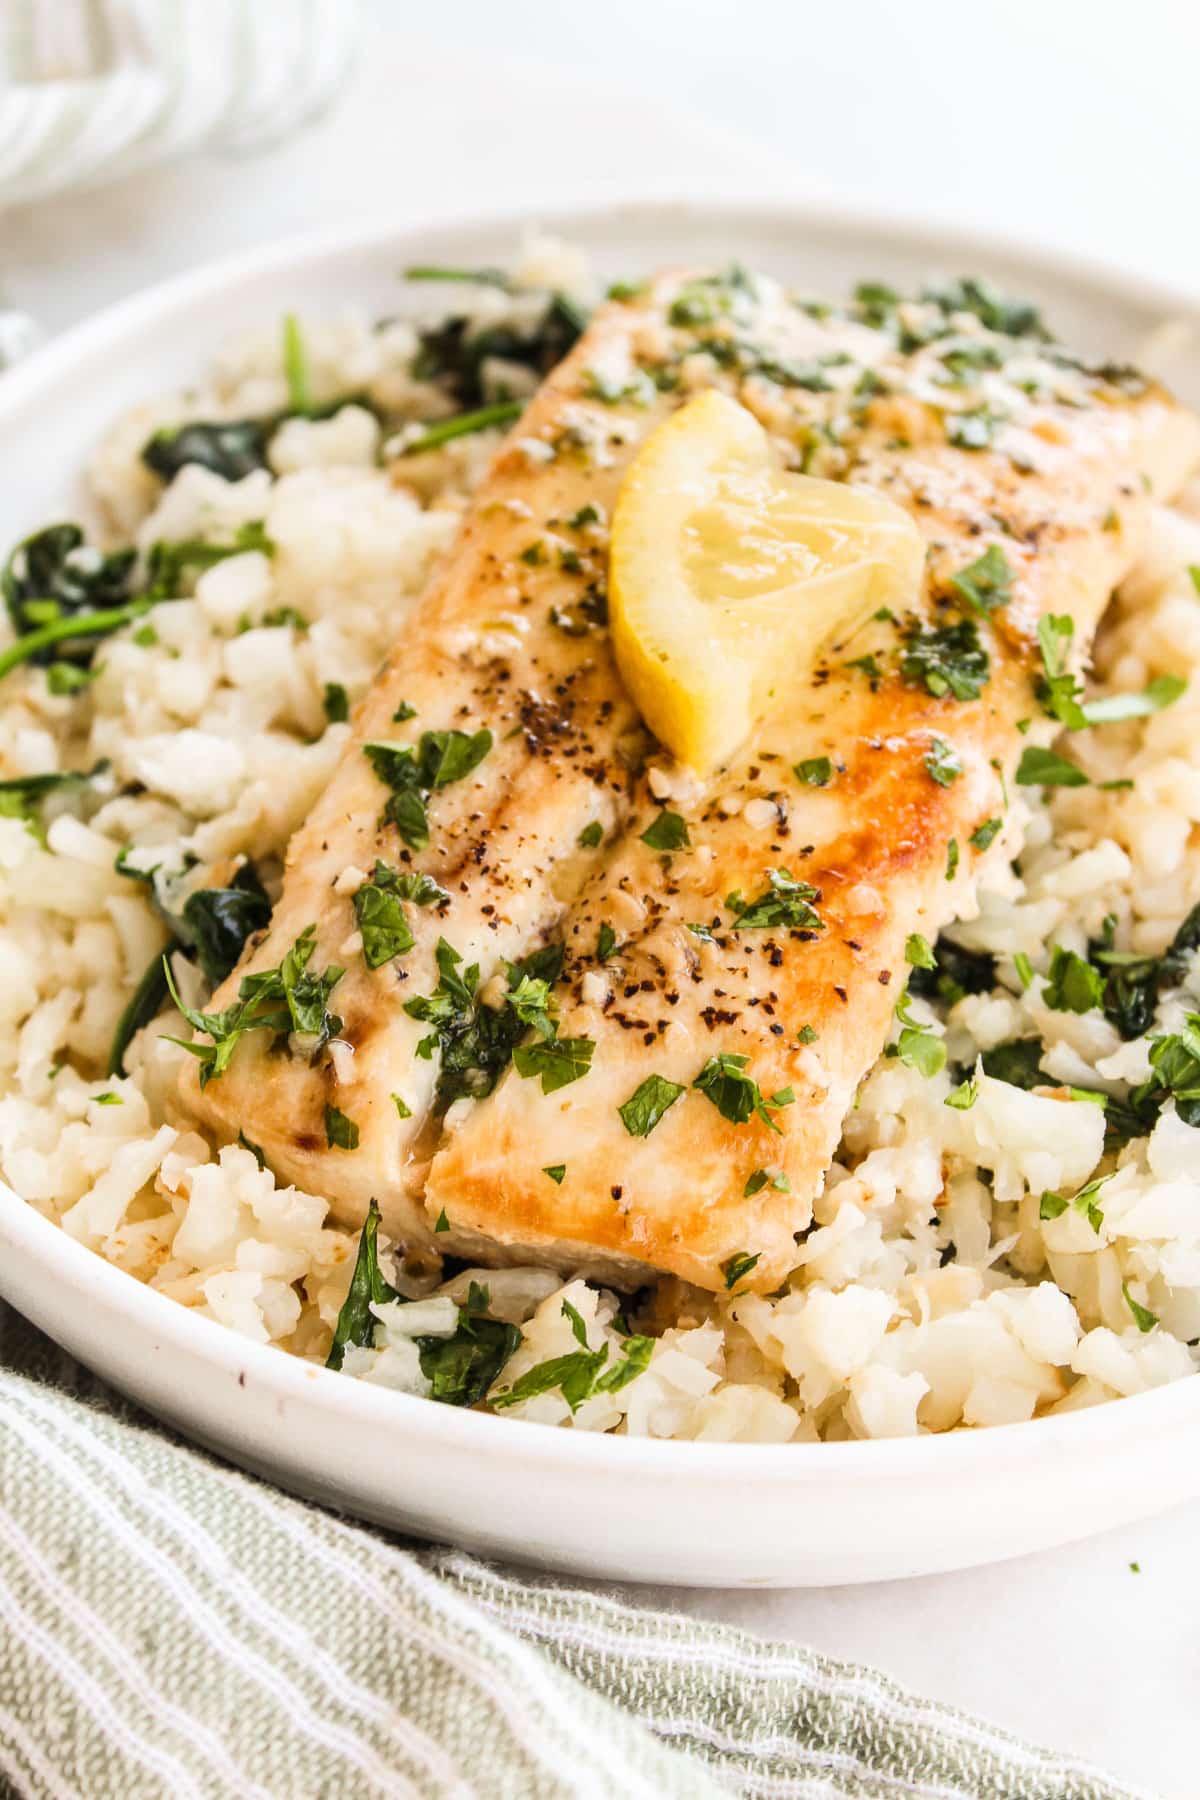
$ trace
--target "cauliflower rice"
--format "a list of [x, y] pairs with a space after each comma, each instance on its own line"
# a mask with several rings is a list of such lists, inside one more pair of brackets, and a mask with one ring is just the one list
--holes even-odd
[[[891, 1436], [1012, 1422], [1131, 1394], [1196, 1372], [1200, 1325], [1200, 1134], [1168, 1102], [1149, 1131], [1106, 1153], [1104, 1095], [1118, 1106], [1149, 1075], [1151, 1039], [1180, 1031], [1200, 998], [1200, 965], [1189, 951], [1143, 1035], [1124, 1039], [1102, 1009], [1055, 1009], [1045, 998], [1053, 947], [1086, 956], [1099, 939], [1132, 956], [1159, 957], [1200, 893], [1200, 493], [1158, 513], [1148, 554], [1115, 600], [1095, 648], [1093, 693], [1140, 690], [1162, 674], [1188, 677], [1189, 690], [1163, 711], [1075, 735], [1070, 751], [1093, 785], [1021, 792], [1024, 847], [950, 934], [974, 978], [911, 998], [911, 1017], [945, 1040], [947, 1065], [928, 1077], [898, 1057], [883, 1057], [865, 1081], [787, 1287], [776, 1296], [708, 1295], [665, 1279], [624, 1318], [618, 1295], [546, 1271], [408, 1268], [392, 1246], [384, 1261], [405, 1303], [380, 1304], [374, 1348], [346, 1350], [347, 1374], [419, 1395], [431, 1392], [416, 1342], [450, 1338], [473, 1281], [488, 1286], [490, 1314], [521, 1329], [493, 1394], [545, 1360], [603, 1347], [619, 1362], [630, 1322], [656, 1339], [643, 1373], [572, 1408], [559, 1387], [509, 1407], [513, 1415], [576, 1429], [758, 1443]], [[185, 575], [178, 590], [99, 647], [96, 677], [73, 691], [28, 662], [7, 676], [0, 720], [0, 767], [7, 778], [100, 768], [87, 783], [0, 818], [0, 1168], [16, 1192], [81, 1243], [166, 1296], [254, 1340], [323, 1363], [351, 1278], [359, 1237], [328, 1223], [325, 1199], [278, 1185], [249, 1142], [218, 1145], [179, 1125], [171, 1107], [188, 1029], [170, 1002], [130, 1041], [122, 1077], [104, 1076], [116, 1025], [149, 964], [172, 943], [158, 907], [200, 888], [226, 885], [248, 857], [273, 897], [286, 844], [328, 779], [350, 729], [343, 712], [361, 696], [443, 550], [499, 435], [488, 429], [413, 456], [403, 422], [448, 411], [444, 394], [412, 372], [420, 341], [410, 318], [377, 325], [350, 315], [303, 325], [312, 400], [330, 416], [290, 418], [270, 439], [270, 464], [235, 481], [188, 463], [164, 487], [139, 454], [157, 426], [284, 413], [290, 393], [278, 331], [251, 336], [218, 357], [202, 389], [135, 409], [94, 456], [88, 477], [100, 542], [232, 544], [240, 530], [249, 548]], [[583, 295], [589, 274], [571, 250], [537, 243], [506, 291], [472, 284], [458, 297], [476, 320], [507, 322], [545, 301], [545, 288]], [[1026, 1087], [988, 1072], [1002, 1046], [1032, 1042], [1036, 1080]], [[196, 963], [174, 950], [172, 972], [184, 1001], [202, 1005], [207, 989]], [[484, 373], [496, 392], [520, 393], [534, 378], [517, 362]]]

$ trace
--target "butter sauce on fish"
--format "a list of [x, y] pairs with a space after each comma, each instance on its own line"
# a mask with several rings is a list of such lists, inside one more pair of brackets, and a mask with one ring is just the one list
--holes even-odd
[[[504, 443], [417, 615], [355, 715], [353, 736], [323, 799], [289, 847], [283, 891], [268, 928], [209, 1006], [217, 1057], [186, 1071], [183, 1106], [219, 1133], [247, 1132], [281, 1175], [328, 1197], [336, 1218], [356, 1225], [376, 1197], [389, 1236], [484, 1261], [544, 1261], [631, 1287], [663, 1271], [709, 1287], [775, 1288], [792, 1264], [858, 1082], [883, 1050], [906, 979], [905, 944], [967, 911], [980, 858], [1014, 854], [1010, 799], [1053, 733], [1107, 598], [1139, 552], [1150, 504], [1180, 487], [1200, 453], [1196, 421], [1128, 369], [1086, 365], [1044, 340], [1035, 316], [968, 282], [916, 304], [872, 287], [843, 309], [800, 303], [771, 282], [735, 271], [723, 278], [669, 273], [600, 313]], [[779, 466], [853, 482], [905, 507], [927, 543], [925, 589], [782, 677], [740, 751], [704, 779], [653, 747], [621, 683], [605, 624], [608, 522], [637, 449], [690, 395], [719, 387], [762, 422]]]

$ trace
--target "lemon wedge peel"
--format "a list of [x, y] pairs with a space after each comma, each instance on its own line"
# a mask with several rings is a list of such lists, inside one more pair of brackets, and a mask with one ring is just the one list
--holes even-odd
[[691, 399], [650, 435], [629, 467], [613, 512], [610, 571], [610, 627], [620, 673], [647, 725], [675, 756], [705, 776], [729, 760], [768, 711], [811, 673], [822, 645], [853, 630], [882, 607], [909, 608], [916, 602], [924, 572], [925, 542], [908, 512], [871, 490], [780, 471], [771, 465], [768, 435], [752, 413], [722, 393], [711, 389]]

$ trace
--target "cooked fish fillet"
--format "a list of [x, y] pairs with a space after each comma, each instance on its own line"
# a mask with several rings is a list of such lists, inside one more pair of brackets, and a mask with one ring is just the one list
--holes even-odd
[[[772, 283], [674, 274], [603, 310], [502, 447], [446, 562], [355, 718], [353, 737], [321, 803], [289, 848], [283, 894], [265, 934], [212, 1005], [229, 1004], [242, 975], [274, 968], [309, 924], [316, 926], [312, 970], [343, 966], [329, 1003], [342, 1020], [335, 1043], [308, 1057], [305, 1042], [252, 1032], [203, 1091], [189, 1068], [183, 1104], [218, 1132], [246, 1131], [281, 1175], [329, 1197], [336, 1217], [355, 1224], [376, 1196], [391, 1236], [486, 1260], [543, 1260], [630, 1285], [663, 1270], [713, 1289], [742, 1267], [747, 1287], [778, 1286], [823, 1184], [855, 1086], [882, 1050], [907, 972], [903, 946], [966, 911], [981, 858], [1013, 853], [1008, 799], [1020, 750], [1053, 734], [1035, 699], [1038, 618], [1070, 613], [1077, 659], [1141, 542], [1149, 505], [1179, 487], [1200, 455], [1197, 422], [1128, 370], [1088, 367], [1043, 344], [1028, 318], [1004, 314], [976, 287], [906, 311], [877, 298], [840, 311], [799, 306]], [[735, 393], [768, 427], [782, 462], [876, 488], [910, 510], [929, 543], [927, 590], [911, 620], [877, 620], [790, 680], [736, 762], [705, 783], [648, 747], [617, 676], [602, 623], [604, 524], [635, 448], [687, 393], [707, 384]], [[436, 993], [438, 939], [479, 972], [477, 1005], [504, 1011], [508, 964], [552, 942], [567, 952], [557, 994], [559, 1043], [587, 1042], [568, 1085], [540, 1080], [538, 1055], [461, 1079], [446, 1063], [447, 1036], [404, 1004]], [[365, 746], [452, 729], [493, 734], [482, 761], [428, 797], [429, 847], [408, 849], [382, 815], [390, 794]], [[953, 578], [994, 544], [1012, 569], [1011, 600], [977, 624], [987, 664], [977, 697], [960, 699], [922, 678], [932, 654], [960, 655], [963, 639], [938, 635], [971, 614]], [[376, 862], [433, 876], [446, 892], [440, 905], [405, 905], [413, 946], [374, 970], [365, 965], [351, 896]], [[617, 1110], [654, 1077], [682, 1090], [644, 1137], [645, 1112]], [[688, 846], [665, 852], [641, 841], [663, 803], [685, 823]], [[791, 879], [811, 887], [816, 920], [777, 901]], [[798, 780], [793, 765], [827, 756], [834, 778], [822, 788]], [[963, 769], [947, 786], [929, 772], [941, 739]], [[710, 1059], [745, 1057], [721, 1093]], [[338, 1118], [354, 1122], [357, 1147], [339, 1147]], [[764, 1101], [742, 1119], [747, 1077]]]

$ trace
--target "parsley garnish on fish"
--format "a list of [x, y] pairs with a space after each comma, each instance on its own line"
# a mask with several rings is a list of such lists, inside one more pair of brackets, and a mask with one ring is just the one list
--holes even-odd
[[441, 1234], [447, 1232], [451, 1229], [449, 1220], [444, 1208], [439, 1213], [438, 1217], [434, 1224], [433, 1230], [435, 1234]]
[[341, 1030], [342, 1020], [328, 1010], [328, 999], [345, 971], [332, 964], [322, 974], [309, 973], [308, 966], [315, 949], [316, 925], [312, 924], [298, 937], [278, 968], [244, 976], [240, 984], [236, 1002], [212, 1015], [186, 1006], [177, 992], [167, 958], [162, 958], [168, 988], [180, 1012], [195, 1031], [207, 1034], [213, 1041], [203, 1044], [170, 1038], [200, 1061], [200, 1087], [224, 1073], [240, 1040], [251, 1031], [294, 1032], [315, 1038], [313, 1055]]
[[412, 948], [414, 939], [397, 891], [398, 879], [396, 873], [378, 861], [371, 879], [357, 890], [353, 897], [354, 913], [363, 942], [363, 957], [369, 969], [375, 969]]
[[513, 1065], [517, 1073], [524, 1078], [540, 1077], [543, 1094], [551, 1094], [583, 1077], [589, 1070], [595, 1047], [594, 1041], [584, 1037], [552, 1039], [519, 1047], [513, 1051]]
[[922, 685], [937, 698], [952, 695], [957, 701], [970, 701], [978, 698], [988, 680], [990, 667], [988, 655], [980, 640], [978, 629], [974, 619], [964, 618], [953, 624], [934, 627], [919, 625], [908, 632], [900, 666], [903, 678], [911, 685]]
[[936, 966], [936, 960], [932, 949], [927, 940], [920, 934], [909, 934], [906, 941], [905, 950], [906, 961], [914, 968], [933, 970]]
[[748, 1056], [734, 1053], [718, 1053], [707, 1060], [691, 1086], [703, 1093], [730, 1123], [741, 1125], [756, 1116], [773, 1132], [780, 1134], [781, 1128], [771, 1112], [794, 1103], [795, 1096], [790, 1088], [781, 1089], [768, 1098], [763, 1096], [758, 1084], [747, 1072]]
[[632, 1095], [617, 1110], [627, 1132], [634, 1137], [648, 1137], [670, 1108], [685, 1091], [685, 1087], [657, 1074], [652, 1074], [642, 1081]]
[[[433, 994], [407, 1000], [404, 1010], [412, 1017], [433, 1026], [433, 1033], [419, 1042], [416, 1053], [427, 1058], [440, 1049], [441, 1063], [437, 1086], [437, 1102], [443, 1109], [461, 1096], [479, 1098], [491, 1092], [524, 1032], [533, 1025], [545, 1040], [552, 1039], [558, 1027], [550, 1013], [550, 989], [561, 971], [563, 948], [552, 944], [505, 968], [508, 988], [503, 1006], [496, 1008], [482, 1004], [477, 997], [480, 972], [477, 963], [460, 969], [462, 958], [443, 937], [435, 951], [440, 980]], [[565, 1040], [569, 1045], [589, 1042], [585, 1040]]]
[[565, 1177], [566, 1169], [566, 1164], [544, 1166], [542, 1172], [556, 1185], [561, 1185]]
[[681, 815], [664, 808], [640, 836], [640, 840], [653, 850], [661, 852], [672, 852], [690, 846], [691, 842], [686, 822]]
[[1071, 787], [1089, 785], [1089, 776], [1074, 763], [1050, 749], [1027, 745], [1022, 752], [1015, 776], [1017, 785], [1062, 786]]
[[798, 780], [807, 785], [818, 787], [829, 786], [833, 777], [833, 766], [830, 758], [826, 756], [807, 759], [794, 765], [794, 772]]
[[993, 446], [998, 429], [1006, 422], [1005, 417], [984, 406], [969, 410], [945, 415], [944, 420], [947, 441], [956, 448], [972, 451], [982, 450]]
[[960, 854], [957, 838], [952, 837], [948, 842], [945, 870], [945, 879], [949, 881], [953, 880], [959, 866]]
[[787, 1175], [782, 1171], [773, 1172], [763, 1167], [754, 1171], [746, 1181], [743, 1191], [743, 1197], [748, 1198], [761, 1191], [769, 1182], [775, 1190], [786, 1193], [791, 1191]]
[[599, 846], [603, 839], [604, 832], [603, 825], [598, 819], [588, 824], [579, 834], [577, 842], [580, 848], [587, 849], [593, 849]]
[[970, 835], [969, 841], [972, 846], [981, 851], [988, 849], [1001, 829], [1002, 825], [1002, 819], [998, 817], [992, 817], [982, 822]]
[[360, 1136], [358, 1124], [335, 1106], [327, 1104], [324, 1110], [324, 1124], [327, 1147], [353, 1150], [358, 1147]]
[[428, 847], [429, 833], [426, 805], [431, 793], [467, 776], [480, 764], [493, 745], [493, 734], [485, 728], [471, 734], [455, 729], [423, 732], [416, 747], [369, 741], [362, 749], [382, 783], [393, 791], [379, 822], [395, 824], [403, 841], [414, 851]]
[[748, 901], [737, 890], [726, 897], [726, 904], [735, 915], [731, 923], [734, 930], [779, 928], [815, 930], [823, 928], [823, 922], [809, 902], [820, 897], [819, 890], [795, 878], [784, 868], [766, 870], [768, 886], [764, 892]]
[[760, 1259], [761, 1253], [736, 1252], [720, 1264], [726, 1290], [731, 1290], [743, 1279], [753, 1271]]
[[931, 779], [941, 786], [949, 787], [962, 772], [962, 764], [954, 747], [941, 737], [935, 737], [923, 760], [924, 766]]
[[598, 961], [605, 962], [611, 957], [616, 946], [616, 935], [612, 927], [607, 923], [601, 923], [598, 934], [596, 956]]
[[949, 577], [949, 585], [956, 595], [981, 617], [986, 617], [996, 610], [1009, 604], [1012, 597], [1013, 572], [1003, 552], [998, 545], [991, 544], [981, 557]]

